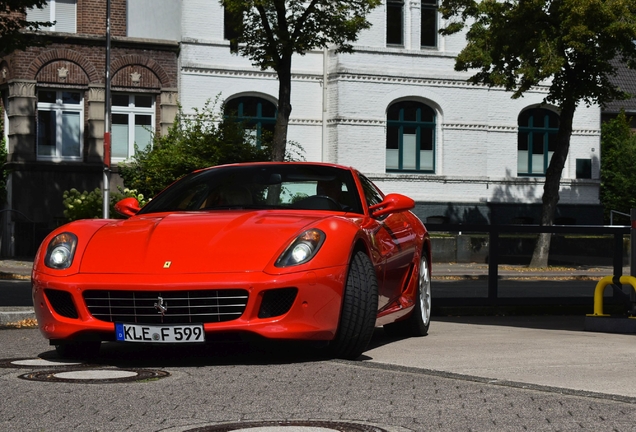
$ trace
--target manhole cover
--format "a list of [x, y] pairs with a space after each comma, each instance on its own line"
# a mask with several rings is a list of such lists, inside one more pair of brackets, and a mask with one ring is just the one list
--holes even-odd
[[45, 367], [49, 368], [54, 367], [62, 367], [79, 366], [84, 365], [80, 362], [59, 361], [53, 360], [48, 360], [40, 358], [23, 358], [19, 359], [6, 359], [0, 360], [0, 368], [23, 368]]
[[337, 432], [392, 432], [389, 430], [372, 425], [343, 422], [325, 421], [305, 421], [267, 421], [255, 422], [235, 423], [202, 427], [193, 429], [189, 429], [184, 432]]
[[50, 370], [27, 373], [18, 377], [26, 380], [56, 382], [89, 383], [116, 383], [160, 379], [171, 375], [167, 372], [158, 370], [138, 369], [93, 368], [67, 368], [63, 369]]

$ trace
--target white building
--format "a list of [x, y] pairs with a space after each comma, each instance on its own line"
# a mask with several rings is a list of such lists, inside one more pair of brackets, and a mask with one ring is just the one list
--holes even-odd
[[[354, 166], [374, 180], [386, 192], [402, 192], [419, 202], [416, 211], [423, 220], [478, 223], [538, 223], [545, 169], [549, 160], [558, 114], [554, 107], [540, 106], [548, 88], [537, 88], [516, 100], [502, 89], [471, 85], [466, 80], [472, 74], [454, 71], [455, 57], [465, 44], [462, 33], [445, 38], [435, 32], [443, 25], [434, 0], [387, 0], [368, 17], [374, 26], [360, 34], [353, 54], [335, 54], [333, 50], [317, 51], [293, 59], [292, 98], [289, 138], [303, 146], [306, 160], [331, 162]], [[182, 3], [179, 99], [186, 114], [219, 95], [231, 106], [265, 127], [273, 118], [278, 90], [276, 73], [252, 67], [248, 59], [230, 54], [229, 43], [224, 37], [224, 12], [219, 2], [207, 0], [190, 0]], [[600, 170], [600, 108], [580, 106], [575, 114], [570, 153], [563, 174], [557, 223], [601, 223], [601, 214], [598, 195]]]

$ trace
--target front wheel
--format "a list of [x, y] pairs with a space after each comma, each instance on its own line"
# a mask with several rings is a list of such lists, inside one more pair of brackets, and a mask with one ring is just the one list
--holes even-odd
[[415, 299], [415, 305], [410, 316], [405, 320], [385, 325], [384, 329], [386, 333], [392, 336], [426, 336], [429, 332], [431, 313], [431, 276], [429, 262], [427, 255], [423, 254], [420, 260], [419, 269], [418, 288]]
[[336, 357], [346, 359], [354, 359], [360, 356], [370, 341], [374, 331], [377, 316], [378, 296], [378, 286], [374, 268], [368, 256], [362, 252], [357, 252], [352, 258], [343, 295], [339, 324], [336, 336], [329, 346], [330, 354]]

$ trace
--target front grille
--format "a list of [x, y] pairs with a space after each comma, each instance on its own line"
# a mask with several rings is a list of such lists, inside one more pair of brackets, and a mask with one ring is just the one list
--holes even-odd
[[78, 319], [78, 313], [76, 308], [73, 302], [71, 294], [67, 292], [53, 289], [45, 289], [44, 291], [47, 298], [52, 307], [56, 313], [62, 316], [69, 318]]
[[[229, 321], [239, 318], [243, 313], [246, 307], [248, 298], [248, 291], [240, 289], [223, 289], [221, 290], [148, 291], [89, 290], [84, 292], [84, 299], [87, 307], [93, 317], [102, 321], [149, 324], [208, 323]], [[161, 315], [159, 306], [166, 307], [165, 313]]]

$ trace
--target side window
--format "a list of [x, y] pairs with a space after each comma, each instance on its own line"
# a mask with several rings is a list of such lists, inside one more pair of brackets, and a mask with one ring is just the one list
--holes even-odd
[[364, 175], [358, 174], [364, 193], [367, 204], [369, 207], [380, 203], [383, 201], [383, 197], [376, 187]]
[[413, 101], [403, 101], [391, 105], [387, 112], [386, 163], [386, 171], [435, 172], [435, 139], [436, 113], [432, 108], [422, 103]]
[[518, 135], [518, 175], [523, 176], [533, 175], [536, 176], [544, 176], [548, 166], [556, 145], [556, 140], [559, 124], [559, 116], [555, 112], [542, 108], [535, 108], [523, 111], [519, 116], [518, 121], [519, 130]]
[[234, 116], [237, 120], [246, 122], [247, 128], [247, 132], [251, 135], [253, 143], [258, 146], [263, 142], [264, 134], [273, 134], [276, 121], [276, 106], [271, 102], [259, 97], [239, 97], [227, 101], [224, 108], [224, 114], [227, 116]]

